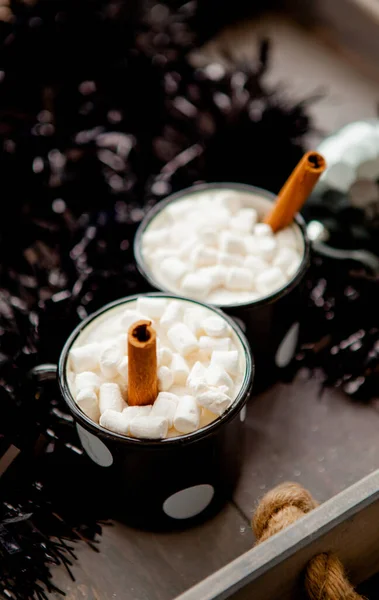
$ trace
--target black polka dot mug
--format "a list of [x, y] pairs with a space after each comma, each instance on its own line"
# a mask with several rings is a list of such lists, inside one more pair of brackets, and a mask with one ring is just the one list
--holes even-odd
[[219, 509], [230, 497], [238, 477], [243, 455], [243, 433], [247, 402], [252, 390], [254, 371], [254, 362], [246, 338], [236, 323], [217, 309], [211, 308], [201, 303], [167, 294], [154, 293], [147, 296], [181, 300], [206, 308], [226, 320], [241, 349], [245, 371], [242, 375], [240, 388], [231, 406], [213, 421], [192, 433], [151, 440], [122, 435], [106, 429], [86, 415], [79, 407], [72, 394], [68, 375], [69, 353], [78, 337], [97, 319], [113, 309], [135, 302], [140, 295], [123, 298], [105, 306], [82, 322], [71, 334], [62, 350], [57, 371], [59, 384], [63, 397], [73, 417], [82, 446], [90, 459], [99, 467], [99, 485], [106, 486], [108, 495], [111, 499], [115, 517], [140, 528], [159, 530], [186, 527], [208, 517]]
[[[273, 383], [280, 369], [286, 367], [294, 357], [298, 340], [301, 312], [304, 308], [303, 284], [310, 260], [310, 243], [303, 218], [298, 214], [295, 218], [292, 228], [298, 242], [301, 258], [296, 271], [287, 282], [278, 289], [260, 298], [252, 300], [246, 299], [241, 293], [241, 301], [237, 301], [232, 304], [220, 304], [206, 300], [210, 304], [221, 309], [235, 320], [244, 331], [254, 355], [256, 367], [255, 391], [262, 389]], [[143, 237], [146, 231], [155, 224], [164, 209], [173, 203], [205, 193], [212, 193], [218, 190], [240, 192], [246, 199], [248, 207], [250, 194], [252, 199], [252, 205], [260, 216], [266, 215], [277, 196], [268, 191], [249, 185], [233, 183], [208, 183], [194, 186], [167, 197], [152, 208], [143, 220], [136, 234], [134, 245], [134, 253], [139, 270], [152, 289], [159, 290], [163, 292], [172, 291], [158, 280], [145, 260], [142, 248]]]

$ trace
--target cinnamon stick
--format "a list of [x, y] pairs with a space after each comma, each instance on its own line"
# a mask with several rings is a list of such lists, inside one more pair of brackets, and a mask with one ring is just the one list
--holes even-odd
[[278, 231], [291, 223], [295, 215], [301, 208], [306, 200], [309, 196], [326, 166], [326, 162], [323, 156], [315, 151], [311, 151], [304, 155], [280, 191], [272, 209], [263, 221], [270, 226], [274, 232]]
[[156, 333], [152, 326], [151, 321], [147, 320], [140, 320], [135, 323], [129, 328], [128, 335], [128, 405], [148, 405], [153, 404], [158, 394], [157, 365], [156, 340]]

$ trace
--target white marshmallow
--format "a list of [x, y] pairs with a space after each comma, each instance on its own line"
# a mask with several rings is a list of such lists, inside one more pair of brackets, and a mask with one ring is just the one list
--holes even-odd
[[202, 321], [202, 327], [207, 335], [211, 337], [222, 337], [227, 336], [230, 332], [230, 328], [225, 320], [219, 316], [214, 315], [208, 317]]
[[186, 383], [189, 373], [189, 368], [187, 363], [183, 357], [179, 353], [174, 353], [172, 359], [171, 363], [170, 368], [173, 374], [173, 379], [175, 384], [181, 385]]
[[98, 390], [100, 385], [100, 380], [99, 376], [95, 373], [91, 371], [84, 371], [77, 374], [75, 378], [75, 388], [77, 393], [83, 389], [87, 388], [92, 389], [95, 393], [99, 391]]
[[[207, 300], [208, 302], [217, 306], [234, 305], [240, 302], [241, 291], [238, 294], [238, 298], [236, 298], [236, 293], [223, 288], [219, 288], [210, 293]], [[254, 295], [253, 292], [249, 291], [249, 297], [252, 297]]]
[[233, 376], [237, 376], [239, 369], [239, 358], [237, 350], [225, 351], [221, 351], [215, 350], [212, 354], [210, 366], [219, 366]]
[[221, 231], [219, 241], [219, 246], [221, 251], [227, 253], [242, 255], [244, 255], [246, 250], [245, 249], [245, 245], [243, 239], [239, 236], [228, 231]]
[[297, 241], [295, 233], [290, 227], [287, 227], [277, 232], [275, 236], [278, 248], [286, 247], [296, 249], [297, 247]]
[[166, 307], [168, 303], [167, 299], [158, 297], [140, 296], [137, 300], [137, 311], [148, 316], [153, 319], [159, 319], [163, 314]]
[[220, 266], [243, 266], [244, 261], [244, 257], [241, 256], [237, 254], [233, 254], [225, 252], [219, 252], [218, 257], [218, 262]]
[[[206, 382], [208, 385], [213, 387], [226, 386], [228, 393], [232, 390], [234, 385], [233, 381], [226, 371], [221, 367], [215, 364], [211, 364], [206, 371]], [[200, 389], [199, 394], [207, 390], [204, 389]]]
[[286, 273], [289, 278], [292, 278], [297, 272], [300, 266], [301, 262], [301, 257], [298, 255], [297, 259], [292, 262], [291, 265], [288, 266], [286, 270]]
[[118, 367], [123, 357], [123, 355], [120, 344], [114, 343], [112, 344], [107, 344], [101, 352], [100, 355], [99, 361], [101, 373], [108, 379], [116, 377], [118, 373]]
[[200, 244], [195, 246], [191, 252], [189, 257], [192, 264], [197, 267], [200, 266], [214, 265], [217, 263], [218, 253], [215, 248], [210, 248], [204, 245]]
[[245, 245], [245, 250], [246, 254], [251, 255], [255, 255], [258, 251], [259, 242], [260, 238], [258, 238], [253, 235], [246, 235], [243, 240]]
[[186, 356], [192, 352], [198, 349], [198, 344], [197, 340], [195, 336], [189, 328], [183, 323], [177, 323], [168, 330], [167, 335], [168, 339], [177, 351], [177, 352], [183, 356]]
[[123, 380], [128, 381], [128, 357], [124, 356], [119, 363], [117, 367], [117, 371], [120, 376], [121, 376]]
[[198, 243], [198, 239], [196, 235], [188, 235], [190, 236], [186, 237], [185, 241], [180, 244], [177, 250], [176, 255], [177, 257], [185, 262], [187, 261], [190, 254], [195, 245]]
[[187, 395], [180, 398], [179, 399], [174, 418], [174, 428], [181, 433], [190, 433], [198, 429], [200, 418], [200, 409], [194, 397]]
[[269, 294], [279, 289], [286, 284], [286, 279], [283, 274], [279, 267], [271, 267], [256, 277], [255, 282], [256, 287], [257, 291], [264, 295]]
[[106, 382], [100, 386], [99, 399], [99, 405], [100, 413], [103, 414], [105, 410], [110, 409], [119, 412], [121, 412], [125, 406], [125, 402], [123, 401], [120, 388], [118, 384], [110, 382]]
[[207, 317], [209, 313], [205, 310], [199, 307], [195, 306], [185, 309], [183, 321], [186, 326], [192, 331], [195, 336], [201, 335], [205, 333], [202, 327], [203, 320]]
[[122, 413], [126, 419], [127, 418], [130, 423], [134, 418], [142, 416], [148, 416], [150, 413], [152, 409], [152, 405], [137, 405], [133, 406], [127, 406], [127, 407], [123, 409]]
[[132, 436], [143, 439], [163, 439], [167, 436], [168, 428], [168, 421], [166, 418], [159, 416], [154, 416], [150, 415], [146, 416], [137, 417], [131, 421], [129, 428]]
[[206, 215], [208, 222], [211, 222], [214, 230], [220, 230], [224, 228], [228, 227], [231, 217], [231, 212], [227, 209], [223, 207], [217, 208], [215, 212], [214, 206], [212, 210]]
[[161, 262], [160, 267], [161, 272], [171, 283], [176, 284], [181, 280], [188, 271], [187, 265], [181, 260], [175, 257], [168, 257]]
[[164, 311], [162, 315], [160, 320], [160, 324], [163, 328], [167, 329], [168, 328], [177, 322], [182, 318], [182, 314], [183, 310], [179, 302], [174, 300], [169, 302]]
[[191, 297], [206, 297], [209, 293], [211, 289], [212, 285], [211, 278], [203, 274], [193, 273], [189, 273], [184, 277], [180, 287], [184, 295]]
[[166, 366], [162, 366], [158, 368], [157, 376], [158, 378], [158, 387], [160, 391], [168, 391], [173, 384], [174, 381], [174, 377], [172, 372], [170, 368]]
[[101, 347], [99, 343], [96, 342], [77, 347], [72, 348], [69, 353], [70, 361], [73, 371], [77, 372], [88, 371], [93, 371], [97, 369], [98, 365], [99, 352]]
[[267, 236], [260, 238], [259, 244], [256, 251], [264, 260], [269, 261], [273, 258], [277, 247], [276, 238]]
[[227, 271], [227, 267], [220, 264], [215, 265], [198, 269], [198, 274], [204, 276], [209, 279], [210, 279], [211, 283], [211, 289], [215, 289], [219, 286], [224, 284], [225, 279]]
[[144, 245], [150, 248], [157, 248], [160, 246], [164, 245], [168, 238], [169, 229], [165, 228], [163, 229], [149, 229], [144, 232]]
[[163, 347], [158, 350], [157, 354], [158, 366], [167, 366], [171, 364], [173, 354], [170, 348], [167, 347]]
[[215, 414], [220, 415], [231, 405], [232, 401], [230, 397], [225, 393], [216, 387], [209, 387], [209, 389], [197, 396], [197, 401], [199, 405]]
[[231, 229], [239, 231], [243, 233], [247, 233], [252, 232], [255, 225], [257, 221], [257, 211], [252, 208], [244, 208], [239, 210], [236, 215], [232, 217], [230, 225]]
[[200, 238], [206, 246], [215, 247], [218, 245], [218, 236], [217, 232], [213, 228], [208, 225], [205, 225], [199, 229], [199, 234]]
[[195, 396], [203, 391], [207, 388], [206, 375], [207, 377], [207, 370], [201, 362], [197, 361], [193, 366], [189, 375], [187, 379], [187, 385], [191, 391]]
[[300, 255], [292, 248], [280, 248], [277, 253], [273, 261], [272, 265], [281, 268], [285, 273], [289, 267], [290, 268], [293, 263], [299, 264]]
[[112, 409], [108, 409], [100, 416], [100, 420], [99, 422], [101, 426], [109, 430], [117, 433], [123, 435], [128, 435], [129, 431], [130, 420], [125, 416], [124, 412], [118, 412]]
[[168, 204], [165, 210], [166, 214], [174, 220], [178, 219], [182, 217], [188, 213], [194, 206], [194, 200], [188, 199], [184, 199], [182, 200], [174, 201]]
[[210, 355], [214, 350], [225, 351], [230, 350], [231, 345], [231, 341], [229, 337], [217, 337], [201, 336], [199, 340], [199, 344], [200, 350], [204, 351], [206, 355]]
[[140, 320], [150, 320], [148, 316], [141, 313], [139, 311], [127, 309], [124, 312], [121, 319], [120, 325], [123, 330], [127, 332], [131, 326], [135, 323]]
[[268, 268], [269, 268], [269, 264], [261, 258], [256, 256], [246, 256], [244, 262], [244, 267], [248, 269], [254, 277], [258, 274], [262, 272]]
[[257, 223], [254, 228], [254, 234], [255, 236], [260, 238], [265, 237], [269, 237], [273, 236], [273, 232], [271, 228], [268, 224], [262, 223]]
[[178, 396], [168, 392], [160, 392], [152, 407], [151, 414], [153, 416], [158, 416], [163, 417], [167, 419], [169, 428], [173, 427], [173, 420], [175, 415], [179, 400]]
[[92, 388], [84, 388], [79, 391], [76, 397], [76, 402], [80, 409], [91, 419], [97, 422], [100, 415], [97, 396], [95, 392]]
[[214, 198], [215, 204], [225, 208], [232, 213], [235, 214], [241, 209], [241, 201], [240, 196], [238, 192], [230, 191], [223, 191], [217, 193]]
[[247, 269], [243, 267], [231, 267], [228, 271], [225, 282], [225, 287], [229, 290], [251, 290], [254, 286], [254, 279], [252, 273]]

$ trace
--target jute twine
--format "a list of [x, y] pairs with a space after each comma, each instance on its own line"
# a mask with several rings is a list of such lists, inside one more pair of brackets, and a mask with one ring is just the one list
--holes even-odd
[[[284, 529], [315, 508], [317, 504], [308, 491], [296, 483], [284, 483], [269, 491], [261, 500], [252, 519], [252, 527], [258, 544]], [[305, 587], [310, 600], [363, 600], [363, 597], [356, 593], [347, 578], [342, 563], [335, 555], [328, 553], [323, 553], [314, 557], [308, 564], [305, 575]]]

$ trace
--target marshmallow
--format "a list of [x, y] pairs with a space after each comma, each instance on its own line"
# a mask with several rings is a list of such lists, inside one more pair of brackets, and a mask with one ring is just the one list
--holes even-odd
[[125, 416], [124, 412], [118, 412], [112, 409], [108, 409], [100, 416], [100, 420], [99, 422], [101, 426], [109, 430], [122, 435], [128, 435], [129, 431], [130, 420]]
[[100, 414], [98, 405], [98, 401], [97, 396], [95, 392], [92, 388], [85, 388], [80, 390], [76, 397], [76, 402], [80, 409], [91, 419], [97, 422]]
[[186, 326], [192, 331], [195, 336], [198, 336], [205, 333], [202, 327], [202, 322], [209, 314], [207, 311], [199, 307], [194, 306], [190, 308], [185, 309], [183, 321]]
[[283, 274], [279, 267], [272, 267], [257, 276], [255, 282], [257, 291], [264, 295], [270, 294], [279, 289], [286, 284], [286, 279]]
[[222, 318], [216, 315], [208, 317], [202, 321], [202, 326], [207, 336], [214, 337], [222, 337], [226, 336], [230, 333], [230, 329], [226, 321]]
[[276, 238], [267, 236], [260, 238], [259, 244], [257, 246], [256, 253], [264, 259], [264, 260], [269, 261], [273, 258], [277, 247]]
[[169, 230], [166, 228], [162, 229], [150, 229], [144, 232], [144, 244], [149, 248], [157, 248], [162, 245], [167, 241], [168, 237]]
[[201, 362], [197, 361], [193, 366], [189, 375], [187, 379], [187, 385], [192, 393], [196, 396], [199, 393], [207, 388], [206, 378], [207, 374], [207, 370]]
[[228, 271], [225, 282], [225, 287], [230, 290], [249, 290], [253, 288], [254, 284], [254, 280], [253, 276], [249, 270], [243, 267], [231, 267]]
[[158, 362], [158, 366], [167, 366], [171, 364], [173, 354], [170, 348], [166, 347], [163, 347], [158, 350], [157, 356]]
[[287, 267], [286, 272], [287, 276], [291, 278], [292, 277], [296, 274], [299, 269], [301, 262], [301, 258], [298, 254], [297, 259], [296, 259]]
[[243, 233], [248, 233], [252, 231], [257, 221], [257, 211], [252, 208], [244, 208], [239, 210], [236, 215], [232, 218], [230, 223], [231, 229], [239, 231]]
[[177, 351], [177, 352], [183, 356], [186, 356], [192, 352], [198, 349], [198, 343], [196, 338], [190, 329], [183, 323], [177, 323], [168, 330], [167, 335], [168, 339]]
[[114, 343], [112, 344], [107, 344], [103, 350], [101, 351], [99, 361], [101, 373], [108, 379], [116, 377], [118, 373], [118, 367], [123, 357], [123, 354], [119, 343]]
[[194, 397], [187, 395], [180, 398], [179, 399], [173, 422], [176, 430], [182, 433], [190, 433], [198, 429], [200, 418], [200, 409]]
[[188, 271], [188, 268], [185, 263], [181, 260], [175, 257], [168, 257], [161, 262], [160, 269], [162, 274], [172, 283], [178, 283]]
[[[220, 366], [215, 364], [211, 364], [206, 371], [206, 383], [210, 386], [226, 386], [229, 393], [233, 388], [233, 382], [231, 378], [225, 370]], [[199, 389], [199, 393], [203, 393], [206, 389]]]
[[239, 358], [237, 350], [225, 351], [218, 351], [216, 350], [212, 353], [210, 366], [217, 366], [223, 368], [228, 373], [233, 376], [237, 375], [239, 368]]
[[128, 357], [124, 356], [119, 363], [117, 367], [117, 371], [121, 378], [127, 382], [128, 378]]
[[219, 245], [222, 252], [234, 254], [244, 255], [246, 250], [245, 245], [243, 239], [239, 236], [228, 231], [224, 231], [220, 233], [220, 238]]
[[131, 326], [135, 323], [140, 320], [151, 320], [150, 318], [145, 315], [139, 312], [139, 311], [127, 309], [124, 312], [121, 319], [120, 326], [124, 331], [128, 331]]
[[239, 193], [234, 191], [224, 191], [216, 193], [214, 202], [220, 206], [225, 208], [233, 214], [235, 214], [240, 210], [241, 206], [241, 201]]
[[220, 230], [224, 228], [228, 227], [231, 217], [231, 212], [225, 208], [221, 207], [216, 209], [216, 212], [213, 212], [208, 215], [208, 222], [211, 222], [214, 230]]
[[251, 256], [246, 256], [244, 262], [244, 267], [248, 269], [254, 277], [258, 274], [262, 272], [268, 268], [269, 268], [269, 264], [261, 258], [256, 256], [253, 256], [249, 255]]
[[100, 413], [103, 414], [105, 410], [110, 409], [119, 412], [121, 412], [125, 406], [125, 402], [123, 401], [120, 388], [118, 384], [110, 382], [106, 382], [100, 386], [99, 399], [99, 405]]
[[148, 316], [153, 319], [157, 319], [161, 318], [163, 314], [168, 303], [167, 299], [158, 297], [140, 296], [137, 300], [137, 311]]
[[194, 246], [198, 243], [198, 239], [196, 235], [190, 235], [190, 236], [186, 238], [184, 242], [182, 242], [177, 250], [176, 254], [178, 258], [182, 259], [183, 261], [187, 261], [190, 253]]
[[294, 249], [290, 248], [280, 248], [277, 253], [273, 261], [273, 266], [278, 267], [285, 272], [287, 272], [287, 269], [290, 268], [293, 263], [299, 264], [300, 257], [298, 253]]
[[167, 392], [170, 388], [174, 382], [174, 376], [172, 371], [168, 367], [162, 366], [163, 367], [159, 367], [157, 375], [158, 375], [158, 386], [159, 390], [163, 392]]
[[154, 416], [150, 415], [146, 416], [137, 417], [130, 422], [130, 434], [135, 437], [143, 439], [163, 439], [167, 436], [168, 428], [168, 421], [166, 418], [159, 416]]
[[206, 355], [207, 354], [211, 354], [215, 350], [224, 351], [228, 351], [231, 346], [231, 341], [229, 337], [217, 337], [201, 336], [199, 340], [199, 344], [200, 350], [204, 351]]
[[187, 363], [183, 357], [179, 353], [174, 353], [172, 359], [171, 366], [170, 366], [173, 376], [174, 383], [180, 385], [186, 383], [189, 373], [189, 368]]
[[213, 228], [208, 225], [204, 225], [206, 226], [201, 227], [199, 231], [199, 234], [201, 239], [204, 243], [206, 246], [215, 247], [218, 245], [218, 236], [217, 232]]
[[292, 228], [287, 227], [277, 232], [275, 236], [278, 248], [286, 247], [296, 249], [297, 247], [297, 242], [295, 233]]
[[173, 220], [179, 219], [185, 216], [194, 205], [194, 200], [188, 199], [184, 199], [176, 201], [169, 203], [166, 208], [166, 214]]
[[158, 416], [163, 417], [168, 420], [168, 425], [170, 429], [173, 425], [173, 421], [177, 408], [179, 399], [178, 396], [168, 392], [160, 392], [152, 407], [151, 414], [153, 416]]
[[95, 373], [91, 371], [84, 371], [77, 374], [75, 378], [75, 388], [77, 393], [83, 389], [87, 388], [91, 389], [95, 392], [97, 392], [99, 388], [100, 384], [100, 380], [99, 376]]
[[254, 234], [255, 236], [260, 238], [265, 237], [269, 237], [273, 235], [273, 232], [271, 228], [268, 224], [262, 223], [257, 223], [254, 228]]
[[[245, 251], [247, 255], [255, 255], [258, 251], [259, 242], [259, 238], [258, 238], [253, 235], [248, 235], [244, 237], [243, 241], [245, 245]], [[249, 256], [245, 257], [248, 258]]]
[[184, 294], [190, 297], [198, 297], [198, 298], [207, 296], [210, 291], [212, 287], [212, 283], [211, 278], [203, 274], [189, 273], [184, 277], [180, 287]]
[[101, 346], [96, 342], [73, 348], [69, 352], [70, 362], [73, 370], [77, 372], [88, 371], [93, 371], [97, 369], [98, 365], [98, 361], [99, 353]]
[[210, 248], [204, 245], [200, 244], [193, 248], [190, 254], [190, 262], [195, 266], [203, 266], [212, 265], [216, 264], [218, 256], [218, 251], [214, 248]]
[[150, 413], [152, 409], [152, 405], [137, 405], [133, 406], [127, 406], [127, 407], [123, 409], [122, 413], [126, 419], [127, 418], [130, 423], [134, 418], [142, 416], [148, 416]]
[[160, 325], [164, 328], [168, 328], [174, 324], [182, 318], [182, 307], [178, 301], [173, 300], [169, 302], [164, 311], [161, 317], [160, 321]]
[[220, 415], [231, 405], [232, 401], [230, 397], [225, 393], [216, 387], [209, 387], [209, 389], [197, 396], [197, 401], [199, 405], [215, 414]]
[[227, 267], [220, 264], [211, 266], [205, 267], [198, 269], [198, 274], [207, 278], [211, 280], [211, 289], [215, 289], [219, 286], [224, 284], [225, 279], [227, 271]]
[[237, 254], [233, 254], [225, 252], [219, 252], [218, 257], [218, 262], [220, 266], [242, 266], [245, 259]]

